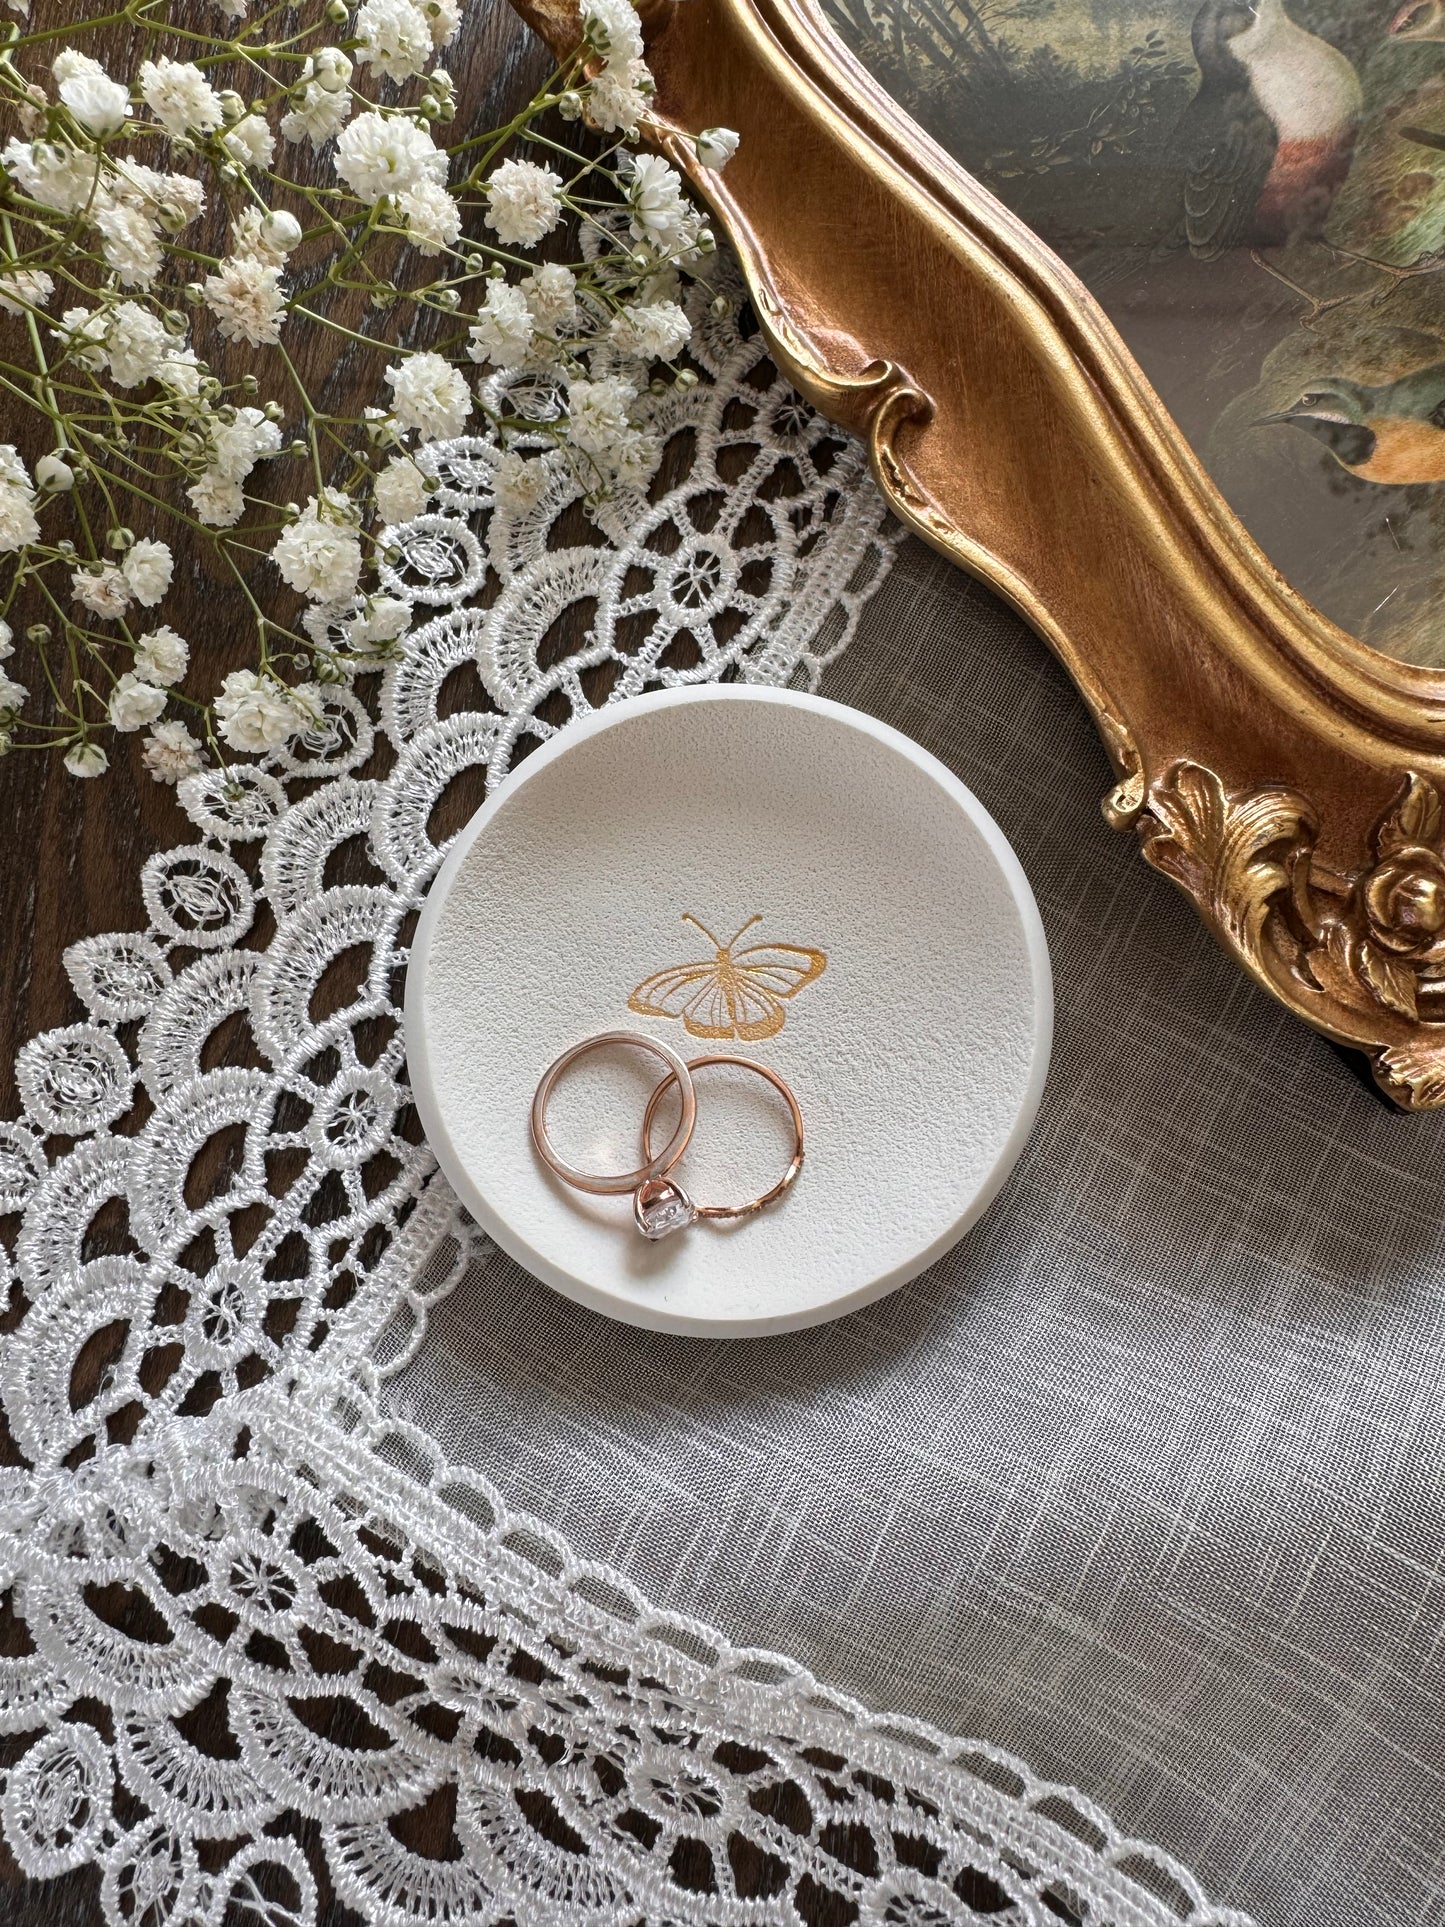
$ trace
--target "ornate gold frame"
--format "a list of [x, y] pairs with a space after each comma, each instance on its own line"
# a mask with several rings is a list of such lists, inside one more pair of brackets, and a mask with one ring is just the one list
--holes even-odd
[[[1259, 983], [1331, 1039], [1367, 1053], [1380, 1088], [1409, 1110], [1445, 1106], [1445, 675], [1388, 659], [1327, 621], [1279, 576], [1228, 508], [1093, 298], [1054, 254], [921, 131], [839, 44], [813, 0], [653, 0], [643, 14], [658, 88], [656, 141], [706, 198], [735, 247], [778, 361], [813, 404], [868, 444], [878, 481], [898, 514], [933, 545], [1004, 595], [1054, 648], [1087, 701], [1119, 777], [1103, 804], [1110, 823], [1136, 832], [1145, 857], [1187, 891], [1216, 937]], [[559, 55], [575, 50], [581, 30], [570, 0], [515, 0]], [[741, 150], [721, 177], [698, 167], [688, 134], [719, 123], [742, 133]]]

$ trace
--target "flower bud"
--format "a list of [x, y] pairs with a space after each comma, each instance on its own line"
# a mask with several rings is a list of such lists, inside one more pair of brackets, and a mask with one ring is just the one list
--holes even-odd
[[74, 556], [76, 552], [74, 542], [66, 537], [57, 543], [57, 550], [60, 555], [67, 558]]
[[711, 230], [703, 227], [698, 233], [694, 245], [696, 252], [706, 255], [715, 251], [717, 245], [715, 237]]
[[347, 21], [349, 10], [345, 0], [329, 0], [324, 10], [324, 18], [333, 25], [341, 25]]
[[720, 294], [714, 298], [710, 304], [710, 312], [716, 317], [720, 318], [724, 317], [730, 312], [732, 304], [726, 296]]
[[0, 729], [0, 757], [7, 755], [13, 747], [13, 738], [9, 731]]
[[674, 386], [681, 390], [688, 390], [698, 385], [698, 376], [696, 372], [690, 369], [683, 369], [678, 371], [674, 378]]
[[249, 396], [255, 396], [259, 391], [259, 383], [254, 374], [248, 373], [242, 376], [238, 385], [243, 393]]
[[437, 66], [428, 77], [428, 83], [432, 90], [444, 96], [450, 95], [454, 90], [455, 82], [447, 69]]
[[203, 286], [198, 280], [186, 283], [183, 291], [185, 299], [190, 306], [197, 307], [203, 305], [205, 301], [205, 291]]
[[459, 307], [461, 298], [459, 292], [453, 287], [448, 286], [440, 290], [436, 297], [436, 305], [448, 311], [454, 311]]
[[165, 312], [162, 317], [164, 327], [169, 334], [177, 337], [182, 336], [187, 332], [188, 324], [187, 318], [181, 311], [172, 309]]
[[[321, 49], [313, 58], [313, 72], [315, 81], [324, 91], [333, 93], [343, 91], [349, 84], [353, 68], [350, 58], [339, 48], [332, 46]], [[326, 17], [334, 21], [344, 21], [347, 16], [347, 9], [342, 6], [338, 9], [328, 8]]]
[[46, 623], [38, 622], [28, 626], [25, 632], [27, 641], [33, 646], [42, 648], [48, 645], [52, 639], [52, 631]]
[[703, 130], [696, 138], [695, 145], [699, 163], [710, 171], [721, 171], [736, 152], [739, 145], [739, 135], [733, 130], [723, 127], [711, 127]]
[[246, 103], [235, 90], [228, 89], [220, 93], [219, 98], [225, 123], [231, 125], [243, 118], [247, 111]]
[[442, 110], [442, 102], [434, 95], [429, 93], [420, 100], [418, 111], [419, 116], [423, 121], [439, 118]]
[[232, 404], [222, 404], [215, 409], [216, 418], [227, 426], [233, 425], [237, 419], [237, 410]]
[[560, 97], [557, 103], [557, 111], [564, 121], [572, 122], [580, 119], [584, 110], [584, 104], [581, 94], [574, 89], [568, 89]]
[[[295, 439], [289, 444], [287, 452], [293, 457], [299, 459], [303, 458], [309, 453], [308, 444], [304, 439]], [[299, 515], [299, 511], [293, 503], [287, 506], [292, 512], [288, 518], [294, 520]]]
[[303, 238], [303, 231], [300, 223], [294, 215], [285, 210], [276, 210], [267, 215], [261, 223], [261, 235], [267, 247], [278, 253], [285, 255], [293, 251]]
[[[272, 399], [265, 404], [263, 412], [267, 420], [278, 424], [284, 417], [284, 409], [278, 401]], [[250, 378], [254, 381], [254, 377]]]
[[46, 454], [37, 461], [35, 469], [35, 480], [42, 489], [54, 491], [68, 491], [75, 486], [75, 472], [59, 452]]
[[[109, 547], [119, 552], [124, 552], [134, 545], [136, 538], [133, 530], [123, 525], [112, 530], [107, 538]], [[92, 572], [99, 573], [99, 565], [91, 565]]]

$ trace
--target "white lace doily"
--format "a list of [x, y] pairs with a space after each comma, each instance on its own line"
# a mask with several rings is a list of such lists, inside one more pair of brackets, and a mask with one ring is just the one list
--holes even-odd
[[[455, 1286], [476, 1244], [420, 1140], [405, 1088], [398, 1012], [410, 927], [444, 849], [434, 830], [449, 787], [469, 770], [499, 780], [524, 748], [590, 705], [662, 683], [733, 677], [814, 685], [888, 567], [891, 533], [860, 454], [793, 397], [734, 317], [699, 316], [703, 385], [658, 402], [668, 481], [601, 510], [599, 544], [561, 467], [538, 509], [514, 521], [490, 507], [494, 448], [481, 439], [434, 447], [435, 511], [397, 531], [390, 587], [417, 605], [419, 626], [383, 677], [331, 693], [325, 725], [264, 767], [189, 778], [180, 795], [197, 837], [145, 863], [146, 931], [89, 937], [65, 958], [86, 1018], [32, 1039], [17, 1063], [25, 1118], [0, 1127], [0, 1207], [19, 1228], [0, 1256], [13, 1306], [1, 1358], [0, 1550], [13, 1620], [0, 1672], [0, 1722], [9, 1735], [0, 1824], [20, 1869], [38, 1879], [94, 1863], [110, 1927], [206, 1922], [312, 1923], [329, 1896], [374, 1923], [875, 1923], [911, 1927], [968, 1921], [1218, 1927], [1228, 1921], [1162, 1853], [1119, 1838], [1104, 1815], [987, 1747], [863, 1712], [779, 1656], [732, 1650], [717, 1630], [657, 1613], [620, 1574], [590, 1566], [472, 1473], [450, 1471], [425, 1435], [380, 1415], [379, 1391], [421, 1342], [429, 1306]], [[576, 602], [596, 605], [586, 647], [554, 658], [554, 624]], [[332, 857], [364, 847], [374, 881], [332, 884]], [[456, 707], [457, 681], [479, 671], [488, 707]]]

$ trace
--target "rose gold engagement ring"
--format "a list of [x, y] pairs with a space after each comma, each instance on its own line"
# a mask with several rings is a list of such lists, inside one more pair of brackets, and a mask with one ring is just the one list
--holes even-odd
[[[740, 1055], [721, 1053], [698, 1056], [686, 1065], [688, 1072], [729, 1064], [755, 1073], [773, 1085], [788, 1105], [794, 1132], [794, 1148], [790, 1164], [776, 1184], [756, 1198], [739, 1205], [696, 1205], [668, 1173], [682, 1155], [680, 1151], [660, 1173], [641, 1182], [634, 1193], [634, 1214], [639, 1230], [649, 1239], [658, 1239], [699, 1219], [734, 1220], [755, 1214], [781, 1198], [797, 1178], [804, 1161], [804, 1128], [802, 1114], [794, 1093], [780, 1075], [765, 1065]], [[680, 1083], [674, 1070], [659, 1084], [650, 1097], [643, 1119], [642, 1142], [644, 1153], [651, 1159], [652, 1128], [660, 1103], [674, 1082]]]

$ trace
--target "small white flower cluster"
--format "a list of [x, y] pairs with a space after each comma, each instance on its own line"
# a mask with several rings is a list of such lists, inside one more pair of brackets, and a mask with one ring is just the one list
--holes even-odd
[[585, 95], [588, 116], [601, 130], [634, 136], [648, 109], [655, 87], [644, 58], [641, 28], [637, 13], [628, 0], [587, 0], [583, 16], [584, 42], [600, 63], [590, 82]]
[[[49, 451], [24, 460], [14, 444], [0, 444], [0, 556], [15, 557], [7, 609], [28, 578], [41, 584], [44, 620], [21, 625], [69, 722], [56, 732], [68, 770], [88, 778], [108, 767], [99, 732], [145, 733], [142, 760], [156, 780], [175, 783], [218, 754], [267, 755], [323, 722], [324, 684], [372, 669], [399, 651], [411, 616], [407, 602], [379, 591], [382, 554], [437, 490], [429, 447], [472, 431], [494, 441], [493, 501], [507, 515], [535, 510], [557, 476], [592, 500], [648, 481], [659, 455], [657, 396], [697, 377], [679, 362], [691, 336], [682, 279], [700, 273], [713, 243], [678, 171], [663, 159], [607, 152], [600, 160], [527, 147], [529, 121], [553, 108], [614, 134], [638, 129], [654, 90], [631, 0], [586, 0], [581, 50], [509, 128], [446, 144], [460, 104], [439, 56], [459, 33], [462, 0], [358, 0], [344, 47], [327, 39], [344, 24], [338, 0], [279, 42], [269, 13], [247, 26], [247, 0], [211, 0], [220, 29], [187, 31], [183, 58], [149, 47], [129, 85], [88, 54], [15, 29], [6, 50], [21, 131], [0, 152], [0, 372], [13, 396], [35, 395]], [[181, 686], [203, 666], [162, 612], [177, 559], [152, 520], [170, 514], [235, 574], [257, 625], [258, 661], [193, 698]], [[317, 331], [331, 330], [363, 353], [374, 342], [376, 397], [357, 420], [330, 414], [302, 385]], [[0, 753], [42, 724], [26, 715], [26, 682], [0, 672]], [[270, 500], [257, 467], [287, 457], [305, 460], [314, 479], [303, 503]], [[543, 377], [556, 408], [512, 415], [512, 376]], [[331, 295], [361, 289], [396, 326], [331, 315]], [[257, 601], [252, 559], [260, 552], [300, 604]], [[330, 184], [317, 187], [310, 165], [287, 169], [290, 149], [331, 144]], [[413, 320], [463, 310], [463, 343], [424, 332], [411, 348]], [[714, 127], [695, 142], [702, 167], [725, 166], [738, 137]], [[251, 75], [253, 100], [217, 86], [224, 70]], [[145, 534], [123, 527], [122, 500], [147, 521]], [[9, 625], [0, 621], [0, 660], [15, 648]], [[39, 79], [19, 78], [26, 57], [40, 57]], [[494, 139], [494, 160], [479, 168], [475, 150]]]

